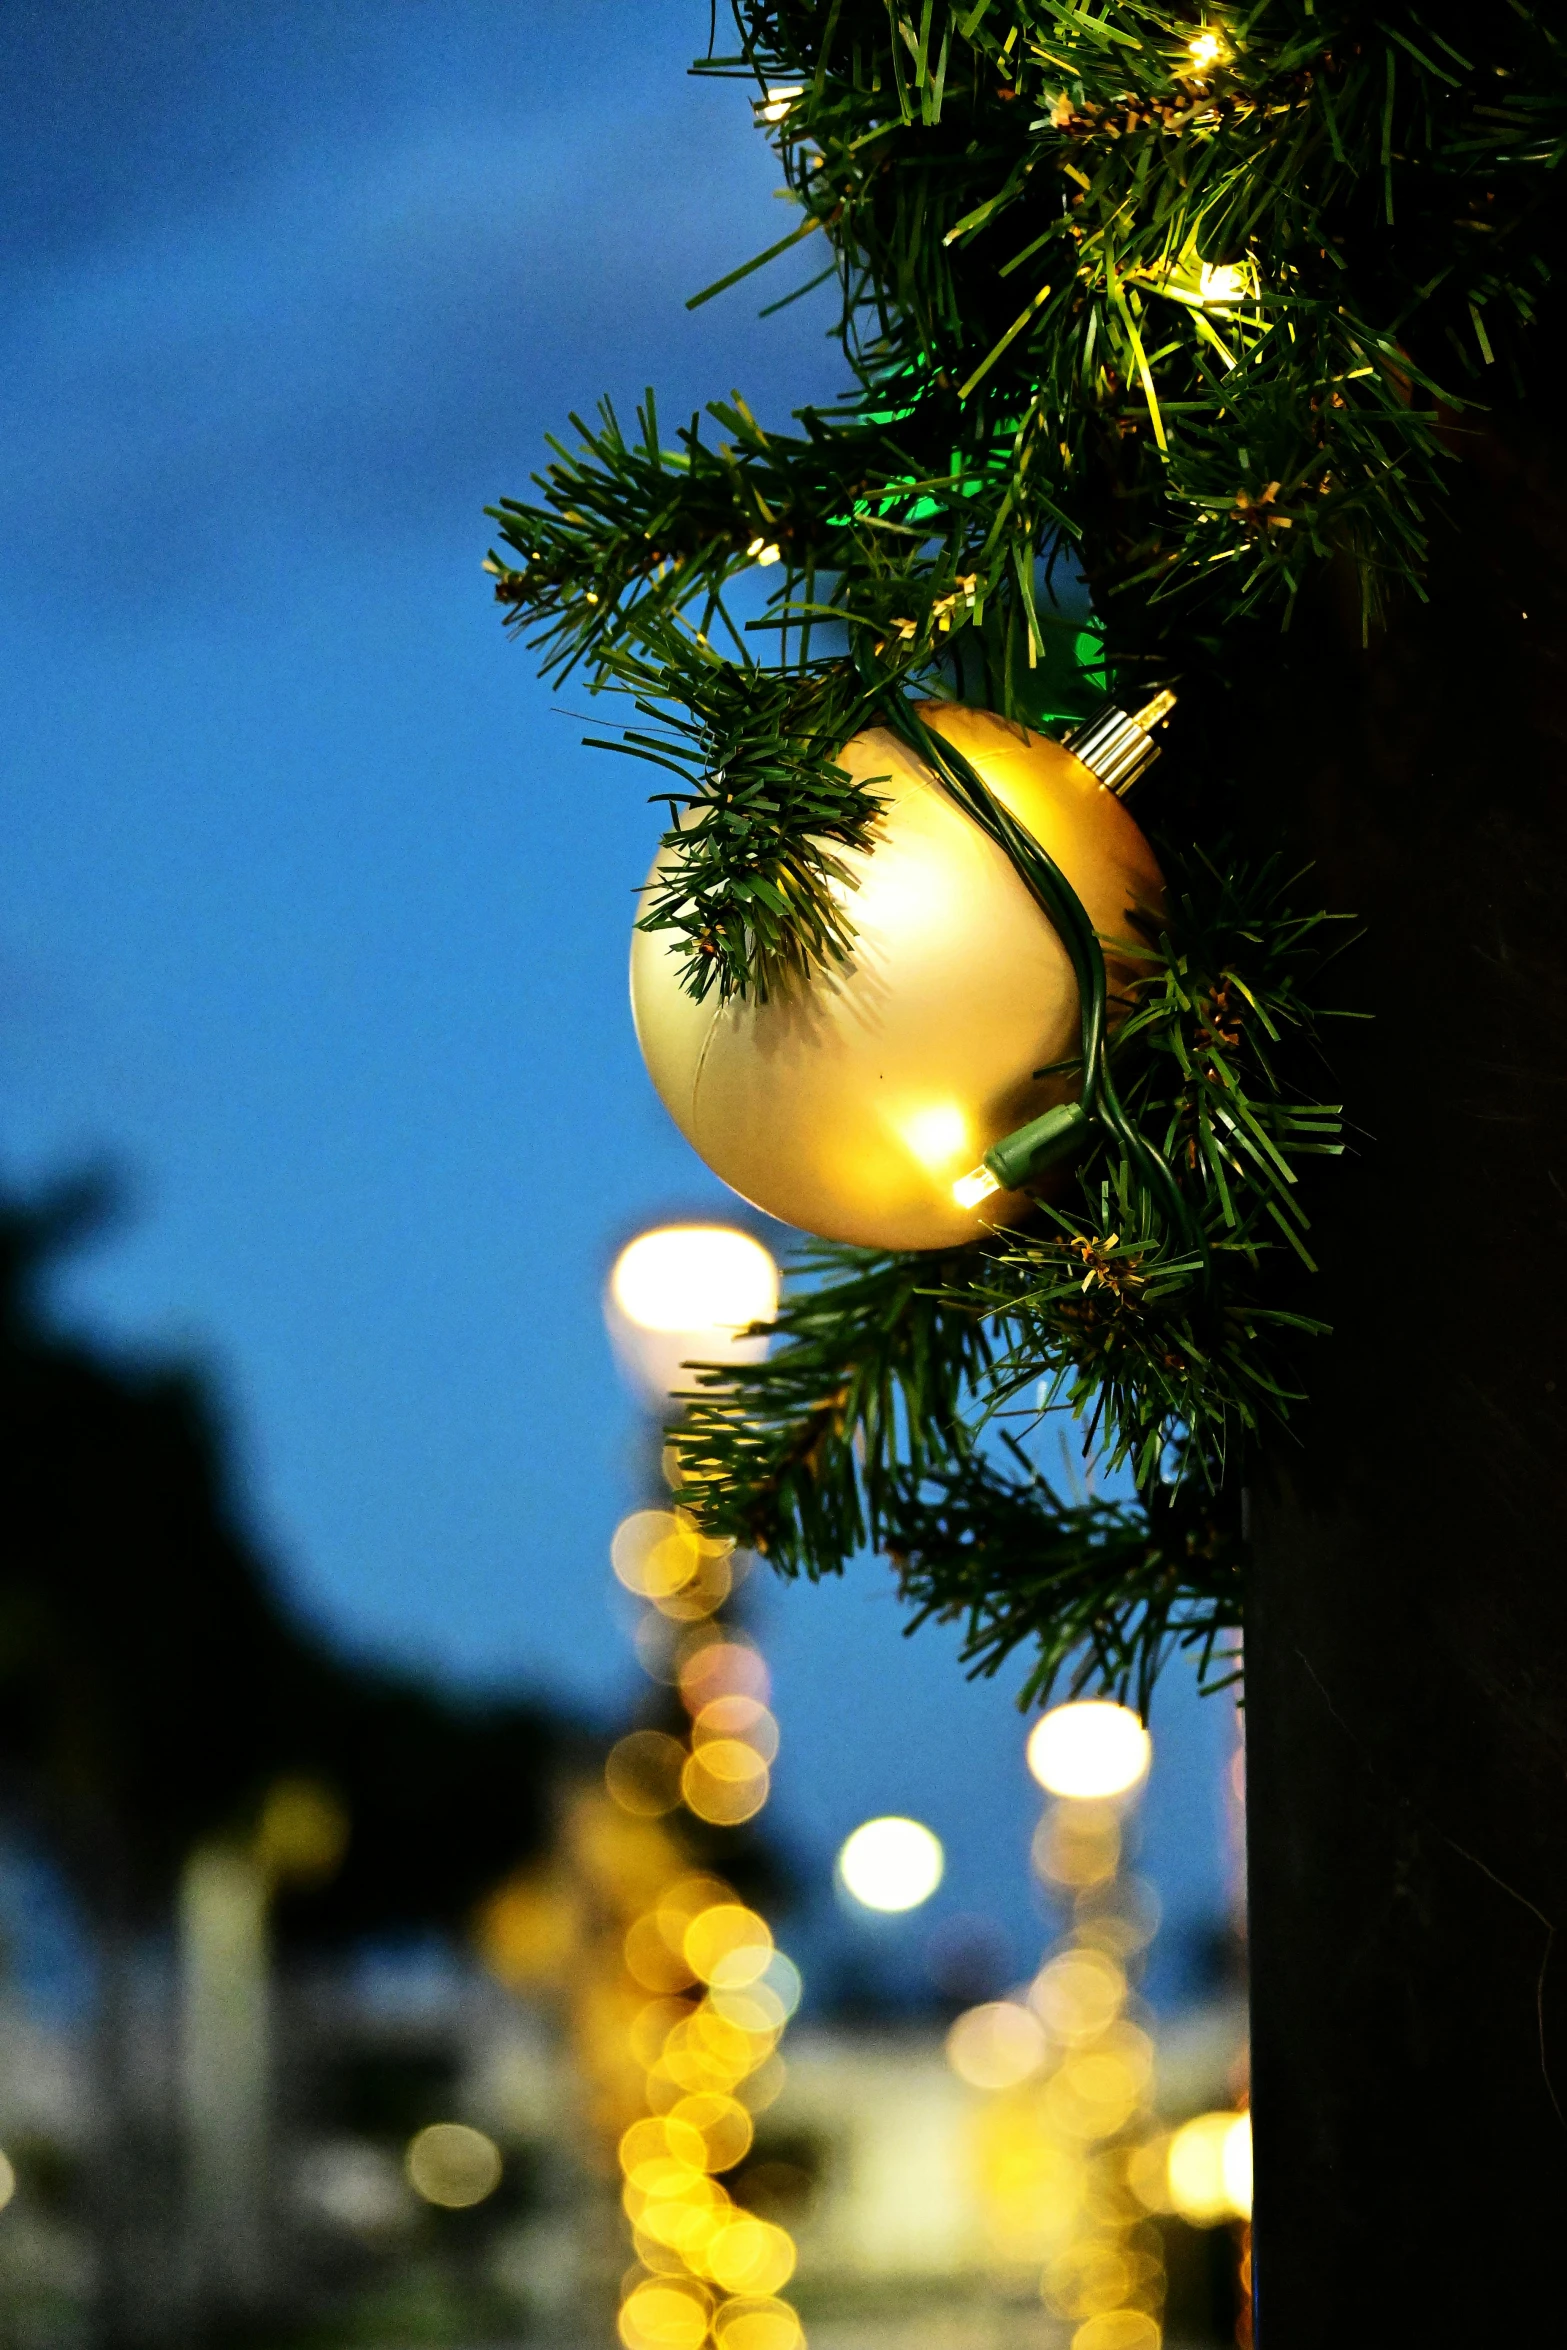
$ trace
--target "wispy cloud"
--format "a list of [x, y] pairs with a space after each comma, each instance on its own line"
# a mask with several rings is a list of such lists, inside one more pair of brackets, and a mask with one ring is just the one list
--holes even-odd
[[[620, 167], [610, 182], [588, 168], [606, 149], [604, 116], [542, 106], [531, 115], [461, 104], [405, 119], [396, 138], [362, 135], [288, 156], [233, 190], [207, 191], [197, 210], [103, 238], [21, 284], [0, 343], [0, 523], [14, 569], [40, 586], [133, 598], [187, 576], [242, 569], [250, 533], [430, 530], [460, 511], [477, 534], [477, 503], [521, 482], [542, 456], [542, 432], [607, 389], [631, 399], [651, 376], [668, 389], [670, 414], [763, 371], [774, 400], [827, 389], [834, 374], [817, 338], [798, 323], [758, 326], [749, 293], [690, 318], [682, 300], [770, 231], [772, 167], [734, 95], [675, 86], [674, 102], [650, 106], [623, 92], [610, 146]], [[755, 188], [751, 215], [710, 202], [713, 184]], [[606, 348], [615, 352], [620, 382], [600, 381]]]

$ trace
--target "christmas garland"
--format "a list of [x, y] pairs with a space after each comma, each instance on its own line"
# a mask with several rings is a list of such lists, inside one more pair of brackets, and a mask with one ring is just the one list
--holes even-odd
[[[950, 790], [985, 822], [984, 788], [935, 744], [916, 704], [952, 697], [1046, 729], [1223, 666], [1331, 566], [1353, 577], [1364, 627], [1418, 582], [1455, 444], [1492, 368], [1515, 374], [1538, 299], [1567, 121], [1562, 41], [1534, 11], [1371, 10], [1292, 0], [1182, 11], [1108, 0], [735, 0], [736, 49], [696, 68], [749, 81], [801, 215], [788, 236], [697, 301], [802, 246], [837, 285], [849, 394], [775, 434], [736, 396], [665, 441], [651, 393], [629, 438], [609, 408], [537, 478], [538, 500], [497, 506], [496, 595], [555, 677], [585, 665], [592, 688], [630, 695], [637, 717], [611, 745], [672, 772], [670, 858], [641, 920], [678, 940], [689, 993], [753, 999], [819, 978], [853, 954], [843, 854], [870, 849], [881, 803], [837, 763], [843, 744], [872, 722], [922, 741]], [[832, 1571], [866, 1543], [891, 1555], [917, 1616], [962, 1617], [977, 1669], [1037, 1644], [1030, 1696], [1070, 1668], [1144, 1704], [1171, 1642], [1213, 1645], [1240, 1617], [1239, 1480], [1248, 1451], [1299, 1395], [1312, 1266], [1302, 1176], [1342, 1147], [1337, 1110], [1318, 1101], [1316, 977], [1336, 935], [1270, 855], [1161, 838], [1169, 903], [1138, 944], [1140, 977], [1119, 1030], [1090, 1029], [1091, 965], [1024, 838], [1002, 840], [1073, 950], [1085, 1007], [1073, 1191], [1043, 1199], [1031, 1226], [945, 1256], [814, 1249], [802, 1261], [765, 1364], [702, 1376], [679, 1440], [685, 1497], [705, 1523], [763, 1550], [784, 1573]], [[1050, 1404], [1070, 1405], [1108, 1465], [1130, 1468], [1137, 1502], [1062, 1498], [1024, 1441]], [[757, 571], [777, 575], [762, 621], [736, 618], [735, 589]], [[1192, 821], [1224, 804], [1219, 775]], [[1095, 618], [1069, 607], [1081, 578]]]

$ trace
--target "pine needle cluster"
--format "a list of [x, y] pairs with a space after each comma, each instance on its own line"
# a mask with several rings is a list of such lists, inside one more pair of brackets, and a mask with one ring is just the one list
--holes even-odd
[[[823, 1246], [805, 1254], [765, 1363], [697, 1372], [678, 1442], [683, 1497], [714, 1529], [764, 1553], [787, 1576], [835, 1571], [867, 1545], [893, 1557], [920, 1615], [965, 1616], [972, 1658], [991, 1671], [1028, 1635], [1040, 1649], [1025, 1695], [1046, 1691], [1066, 1661], [1144, 1699], [1175, 1631], [1205, 1648], [1238, 1620], [1239, 1502], [1234, 1457], [1294, 1401], [1297, 1345], [1322, 1327], [1292, 1299], [1312, 1265], [1301, 1178], [1308, 1161], [1341, 1151], [1339, 1112], [1298, 1083], [1318, 1056], [1311, 992], [1334, 947], [1329, 917], [1295, 912], [1279, 872], [1198, 858], [1173, 872], [1170, 925], [1142, 946], [1145, 975], [1113, 1054], [1123, 1111], [1170, 1168], [1184, 1215], [1177, 1229], [1134, 1156], [1103, 1135], [1076, 1171], [1071, 1202], [1042, 1200], [1033, 1226], [951, 1254], [887, 1255]], [[1023, 1439], [1052, 1424], [1055, 1407], [1068, 1406], [1105, 1478], [1127, 1468], [1140, 1503], [1065, 1499], [1027, 1458]]]
[[[644, 920], [677, 940], [691, 993], [754, 998], [826, 973], [854, 948], [841, 857], [872, 842], [878, 803], [837, 760], [857, 728], [944, 694], [1038, 724], [1188, 673], [1246, 628], [1281, 623], [1323, 566], [1352, 574], [1367, 623], [1419, 581], [1456, 449], [1490, 382], [1519, 373], [1558, 237], [1567, 139], [1567, 56], [1558, 26], [1524, 0], [1485, 10], [1327, 0], [733, 0], [734, 44], [695, 68], [745, 83], [797, 210], [788, 235], [693, 300], [721, 293], [765, 264], [821, 258], [779, 301], [833, 284], [845, 393], [774, 431], [736, 394], [666, 436], [650, 393], [629, 435], [610, 408], [557, 444], [531, 498], [496, 506], [495, 593], [548, 672], [630, 697], [636, 713], [614, 744], [673, 775], [664, 868]], [[1237, 1619], [1237, 1468], [1298, 1391], [1311, 1261], [1303, 1175], [1340, 1146], [1336, 1110], [1317, 1101], [1311, 995], [1330, 935], [1275, 870], [1187, 842], [1161, 845], [1175, 888], [1113, 1048], [1096, 1146], [1026, 1231], [951, 1258], [808, 1254], [766, 1364], [703, 1383], [681, 1444], [690, 1500], [716, 1525], [764, 1548], [784, 1572], [825, 1572], [867, 1543], [894, 1555], [918, 1612], [962, 1613], [981, 1668], [1036, 1638], [1044, 1687], [1070, 1657], [1142, 1702], [1172, 1638], [1208, 1640]], [[999, 1434], [999, 1419], [1065, 1403], [1136, 1483], [1137, 1505], [1065, 1500]], [[1087, 629], [1061, 585], [1081, 580], [1096, 617]], [[768, 589], [761, 620], [736, 616], [758, 576]]]

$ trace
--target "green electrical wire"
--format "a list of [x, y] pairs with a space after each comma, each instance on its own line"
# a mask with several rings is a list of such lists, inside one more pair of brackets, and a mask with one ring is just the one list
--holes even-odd
[[1069, 1154], [1096, 1122], [1119, 1144], [1161, 1198], [1183, 1240], [1198, 1261], [1205, 1287], [1211, 1282], [1211, 1256], [1207, 1242], [1165, 1158], [1153, 1148], [1120, 1103], [1108, 1065], [1108, 984], [1102, 944], [1083, 903], [1064, 872], [1032, 834], [998, 802], [967, 757], [927, 724], [920, 712], [900, 691], [886, 695], [881, 705], [892, 729], [931, 767], [952, 799], [1001, 847], [1061, 938], [1073, 967], [1080, 1005], [1082, 1087], [1076, 1103], [1060, 1105], [1000, 1140], [983, 1160], [1002, 1188], [1013, 1189]]

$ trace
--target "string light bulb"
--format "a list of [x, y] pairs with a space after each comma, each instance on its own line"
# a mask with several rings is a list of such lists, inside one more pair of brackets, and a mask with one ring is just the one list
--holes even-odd
[[1204, 28], [1188, 43], [1188, 51], [1194, 62], [1201, 69], [1205, 69], [1219, 61], [1224, 47], [1220, 39], [1212, 30]]
[[952, 1196], [958, 1207], [972, 1210], [1001, 1188], [997, 1178], [988, 1167], [981, 1165], [952, 1184]]

